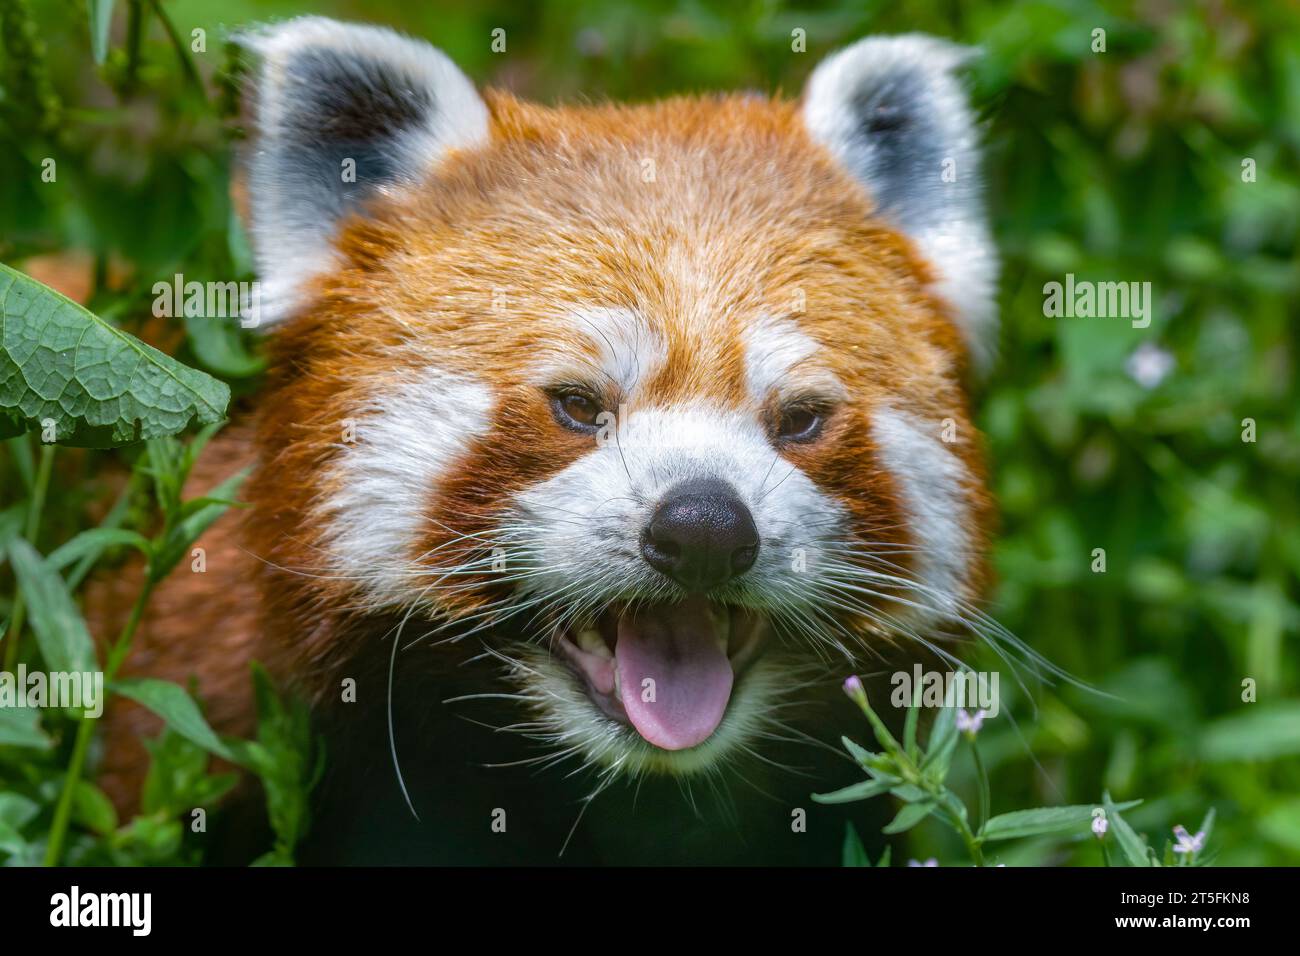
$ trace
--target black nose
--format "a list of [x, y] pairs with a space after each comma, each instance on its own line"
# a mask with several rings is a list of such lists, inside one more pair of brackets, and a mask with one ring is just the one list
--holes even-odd
[[642, 539], [642, 555], [649, 564], [691, 591], [702, 591], [716, 587], [745, 572], [753, 565], [759, 551], [759, 536], [751, 513], [733, 490], [721, 481], [709, 479], [686, 482], [671, 489], [656, 509]]

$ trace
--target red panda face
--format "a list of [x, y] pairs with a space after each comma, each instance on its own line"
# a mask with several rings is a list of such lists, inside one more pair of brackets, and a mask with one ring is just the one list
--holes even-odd
[[401, 615], [399, 642], [475, 641], [503, 662], [505, 687], [533, 709], [539, 737], [608, 769], [693, 773], [747, 748], [812, 671], [843, 676], [876, 645], [962, 620], [981, 591], [988, 506], [962, 382], [989, 335], [993, 266], [976, 193], [972, 124], [951, 72], [958, 56], [948, 46], [918, 36], [865, 41], [822, 64], [800, 103], [745, 97], [669, 101], [648, 106], [546, 109], [490, 93], [485, 102], [438, 52], [388, 32], [306, 18], [259, 34], [258, 138], [249, 158], [250, 214], [263, 276], [282, 319], [272, 333], [279, 364], [263, 412], [254, 504], [269, 515], [264, 555], [282, 567], [321, 572], [306, 603]]

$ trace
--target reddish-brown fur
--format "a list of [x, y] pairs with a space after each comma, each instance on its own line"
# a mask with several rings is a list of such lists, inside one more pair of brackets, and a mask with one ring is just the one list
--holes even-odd
[[[498, 389], [493, 434], [475, 442], [430, 496], [431, 520], [406, 559], [413, 560], [457, 534], [486, 529], [503, 498], [554, 473], [591, 448], [589, 442], [556, 426], [530, 372], [541, 355], [591, 355], [592, 342], [576, 334], [558, 310], [573, 303], [634, 309], [665, 337], [669, 359], [637, 400], [643, 404], [705, 399], [747, 409], [741, 329], [763, 315], [788, 316], [822, 346], [814, 362], [840, 380], [848, 396], [822, 440], [785, 454], [851, 510], [860, 530], [878, 539], [907, 541], [895, 480], [878, 464], [867, 423], [871, 411], [887, 401], [927, 422], [953, 418], [964, 441], [954, 446], [980, 486], [983, 474], [962, 384], [966, 352], [946, 306], [926, 291], [932, 272], [907, 240], [873, 216], [869, 196], [804, 132], [795, 103], [744, 97], [680, 99], [644, 106], [549, 109], [489, 92], [492, 140], [485, 148], [449, 157], [417, 193], [379, 199], [341, 230], [342, 267], [314, 283], [310, 304], [272, 336], [272, 371], [253, 415], [212, 443], [192, 483], [195, 494], [253, 461], [257, 466], [242, 495], [253, 507], [227, 515], [205, 537], [207, 574], [178, 569], [154, 596], [128, 669], [184, 681], [194, 675], [214, 726], [226, 733], [250, 730], [248, 660], [255, 657], [319, 702], [335, 690], [340, 673], [359, 654], [379, 650], [355, 638], [358, 597], [347, 581], [289, 573], [323, 571], [325, 549], [318, 503], [331, 493], [325, 466], [336, 456], [343, 418], [404, 366], [431, 365], [473, 373]], [[111, 710], [103, 781], [119, 805], [131, 805], [146, 763], [138, 738], [155, 726], [137, 707], [119, 704]], [[135, 584], [127, 577], [97, 585], [91, 603], [104, 627]], [[991, 510], [981, 492], [970, 492], [973, 546], [981, 551]], [[800, 291], [807, 311], [790, 314]]]

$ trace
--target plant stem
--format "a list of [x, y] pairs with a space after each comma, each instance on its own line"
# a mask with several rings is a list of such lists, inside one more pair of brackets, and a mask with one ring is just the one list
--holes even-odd
[[[38, 468], [31, 494], [24, 532], [25, 539], [34, 546], [39, 532], [41, 518], [51, 476], [55, 445], [51, 444], [42, 444]], [[25, 602], [21, 591], [17, 591], [14, 598], [12, 615], [4, 657], [4, 671], [12, 673], [17, 666], [19, 639], [25, 616]]]
[[44, 860], [46, 866], [57, 866], [60, 860], [64, 841], [69, 823], [73, 796], [79, 779], [93, 731], [94, 719], [86, 717], [83, 713], [80, 719], [72, 755], [69, 764], [64, 783], [55, 811]]
[[42, 512], [49, 485], [55, 446], [51, 444], [42, 444], [40, 458], [30, 506], [28, 511], [25, 532], [26, 539], [35, 546]]
[[[97, 718], [88, 717], [82, 712], [73, 749], [51, 827], [44, 863], [47, 867], [59, 865], [70, 820], [73, 797], [82, 773], [86, 756]], [[127, 654], [154, 586], [152, 579], [148, 578], [132, 607], [130, 616], [120, 636], [111, 648], [104, 674], [105, 685], [110, 686]]]
[[949, 812], [948, 816], [952, 824], [962, 838], [975, 865], [982, 868], [985, 864], [980, 841], [972, 831], [964, 818], [958, 814]]
[[25, 607], [22, 594], [19, 590], [15, 595], [12, 604], [12, 614], [5, 647], [3, 670], [8, 673], [13, 673], [17, 664], [18, 654], [19, 635], [24, 623]]
[[197, 92], [201, 99], [206, 102], [206, 94], [201, 77], [189, 51], [172, 20], [158, 0], [150, 0], [150, 4], [155, 14], [159, 19], [173, 46], [187, 79]]
[[978, 825], [977, 832], [982, 833], [989, 817], [991, 801], [989, 779], [974, 736], [970, 735], [969, 742], [977, 775], [979, 790], [978, 817]]
[[129, 652], [133, 638], [141, 619], [148, 600], [156, 583], [151, 576], [147, 576], [141, 592], [133, 606], [129, 619], [120, 637], [111, 649], [105, 671], [105, 684], [111, 683], [115, 678], [120, 667]]
[[141, 47], [147, 10], [143, 5], [142, 0], [130, 0], [128, 5], [127, 46], [128, 62], [122, 88], [123, 98], [129, 98], [134, 95], [138, 78], [141, 55]]

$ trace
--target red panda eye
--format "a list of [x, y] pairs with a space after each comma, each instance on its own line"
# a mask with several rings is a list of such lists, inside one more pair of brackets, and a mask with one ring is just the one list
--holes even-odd
[[580, 392], [561, 392], [552, 397], [552, 410], [558, 422], [565, 427], [582, 431], [590, 431], [596, 428], [598, 424], [597, 419], [601, 412], [601, 407], [592, 397]]
[[782, 409], [776, 432], [776, 438], [783, 443], [800, 443], [813, 441], [819, 436], [824, 420], [824, 413], [816, 408], [803, 405], [791, 405]]

